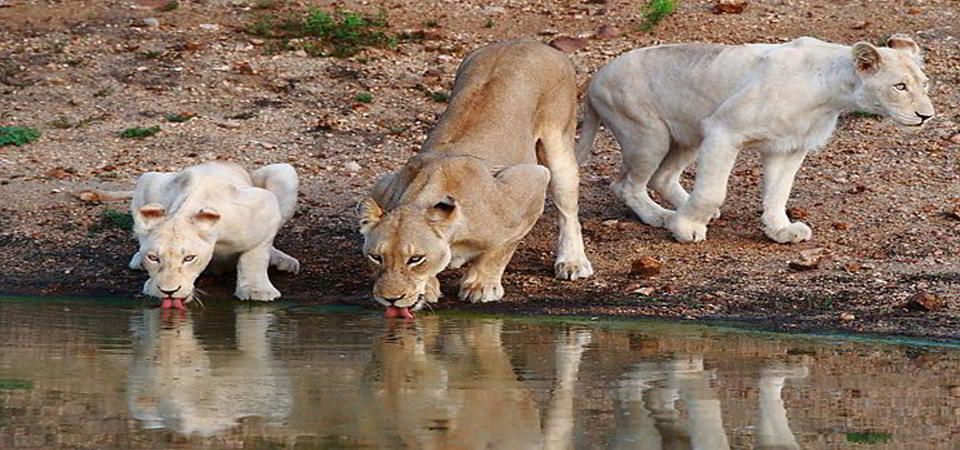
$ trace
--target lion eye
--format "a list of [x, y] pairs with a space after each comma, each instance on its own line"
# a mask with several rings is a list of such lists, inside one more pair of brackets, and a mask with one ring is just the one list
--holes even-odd
[[158, 256], [150, 254], [151, 255], [147, 255], [147, 259], [153, 262], [159, 262], [160, 260], [160, 258]]
[[410, 257], [407, 262], [408, 266], [413, 266], [417, 265], [421, 263], [425, 260], [425, 256], [423, 255], [417, 255]]
[[904, 83], [898, 83], [894, 85], [894, 88], [900, 91], [906, 91], [907, 89], [907, 85]]
[[372, 254], [367, 254], [367, 257], [373, 262], [378, 265], [382, 264], [382, 258], [380, 255]]
[[183, 260], [184, 263], [188, 263], [192, 262], [196, 259], [196, 255], [187, 255]]

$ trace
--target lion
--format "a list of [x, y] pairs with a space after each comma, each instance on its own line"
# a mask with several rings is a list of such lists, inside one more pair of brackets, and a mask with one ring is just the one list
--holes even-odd
[[498, 301], [505, 295], [500, 279], [516, 248], [542, 214], [548, 184], [559, 213], [559, 236], [555, 273], [559, 279], [576, 280], [592, 276], [593, 268], [585, 253], [578, 216], [578, 166], [573, 149], [576, 119], [576, 90], [574, 66], [564, 54], [540, 42], [523, 40], [488, 45], [468, 55], [458, 70], [449, 106], [417, 155], [411, 158], [401, 170], [378, 179], [370, 196], [359, 207], [360, 232], [364, 236], [363, 253], [378, 269], [372, 297], [387, 307], [388, 315], [401, 314], [408, 318], [426, 302], [436, 302], [441, 295], [437, 274], [448, 267], [455, 268], [470, 264], [460, 284], [459, 299], [474, 302]]
[[[249, 174], [239, 165], [222, 162], [208, 162], [174, 173], [149, 172], [139, 177], [135, 190], [126, 196], [132, 198], [131, 211], [134, 221], [134, 233], [139, 243], [139, 249], [130, 260], [129, 268], [146, 270], [150, 276], [142, 288], [145, 295], [163, 299], [162, 306], [179, 308], [195, 299], [194, 281], [208, 266], [216, 270], [236, 268], [237, 278], [235, 296], [241, 300], [270, 301], [282, 297], [268, 277], [268, 267], [291, 273], [299, 272], [299, 261], [275, 248], [273, 242], [278, 231], [293, 215], [296, 208], [299, 182], [295, 169], [286, 163], [269, 165]], [[100, 196], [111, 199], [125, 197], [116, 193]]]
[[[634, 50], [615, 59], [595, 74], [586, 92], [584, 125], [576, 153], [585, 160], [601, 122], [611, 131], [622, 149], [624, 172], [612, 187], [644, 223], [669, 229], [679, 242], [696, 242], [705, 240], [708, 222], [717, 216], [726, 195], [727, 182], [739, 150], [745, 148], [758, 149], [762, 155], [764, 177], [762, 222], [766, 236], [779, 243], [793, 243], [811, 239], [812, 231], [806, 223], [789, 221], [785, 208], [796, 173], [807, 154], [826, 145], [842, 112], [862, 111], [888, 117], [903, 127], [921, 127], [936, 114], [928, 94], [928, 77], [923, 73], [921, 48], [908, 36], [897, 34], [888, 39], [886, 49], [862, 41], [850, 47], [804, 37], [782, 44], [757, 44], [734, 46], [703, 44], [665, 45]], [[692, 193], [688, 194], [679, 182], [683, 170], [696, 159], [698, 169]], [[677, 209], [673, 212], [655, 203], [646, 192], [649, 186]]]

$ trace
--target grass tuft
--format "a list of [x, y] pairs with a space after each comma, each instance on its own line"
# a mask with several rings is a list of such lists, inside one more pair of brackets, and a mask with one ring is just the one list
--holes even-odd
[[372, 103], [374, 99], [374, 97], [371, 93], [363, 92], [355, 95], [354, 100], [361, 103]]
[[114, 228], [129, 231], [133, 229], [134, 221], [132, 215], [128, 212], [123, 212], [112, 209], [104, 210], [101, 216], [101, 229], [108, 228]]
[[429, 98], [436, 102], [441, 103], [445, 103], [449, 101], [450, 96], [448, 93], [441, 91], [428, 91], [427, 94]]
[[134, 139], [143, 139], [155, 135], [160, 132], [160, 126], [147, 127], [149, 128], [137, 127], [127, 128], [119, 133], [119, 136], [123, 138]]
[[7, 145], [21, 146], [34, 141], [40, 137], [40, 132], [36, 129], [24, 127], [10, 126], [12, 127], [0, 127], [0, 146], [9, 146]]
[[196, 116], [196, 114], [184, 112], [179, 113], [170, 113], [164, 114], [164, 118], [167, 122], [176, 123], [182, 123], [186, 122], [190, 120]]
[[642, 31], [651, 31], [664, 19], [675, 11], [676, 4], [676, 0], [649, 0], [644, 9], [644, 22], [641, 27]]
[[279, 39], [285, 43], [295, 39], [303, 40], [303, 49], [312, 56], [330, 56], [343, 58], [353, 56], [368, 47], [386, 48], [396, 46], [397, 38], [386, 32], [388, 26], [385, 13], [372, 16], [346, 11], [327, 12], [315, 7], [306, 11], [290, 12], [282, 16], [268, 15], [259, 15], [247, 27], [247, 33], [264, 38]]

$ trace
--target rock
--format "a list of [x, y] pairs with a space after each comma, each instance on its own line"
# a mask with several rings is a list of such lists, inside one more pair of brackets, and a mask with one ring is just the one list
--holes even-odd
[[839, 317], [841, 321], [852, 321], [856, 319], [856, 317], [853, 313], [847, 312], [842, 312]]
[[856, 262], [849, 262], [851, 263], [847, 263], [843, 266], [846, 271], [850, 273], [857, 273], [863, 268], [861, 264]]
[[904, 307], [907, 309], [914, 311], [923, 311], [930, 312], [937, 311], [943, 308], [944, 304], [943, 299], [933, 294], [923, 291], [919, 291], [908, 299]]
[[587, 45], [587, 41], [583, 39], [566, 36], [561, 36], [550, 41], [549, 45], [566, 53], [572, 53], [583, 48]]
[[259, 46], [264, 45], [266, 41], [262, 39], [254, 38], [253, 38], [249, 41], [251, 45]]
[[70, 170], [59, 167], [50, 170], [46, 172], [46, 176], [52, 178], [61, 179], [65, 179], [73, 175]]
[[344, 164], [344, 168], [348, 171], [352, 173], [359, 172], [362, 168], [357, 162], [353, 161], [348, 161], [348, 162]]
[[789, 262], [788, 267], [797, 271], [806, 271], [818, 268], [822, 260], [826, 253], [826, 249], [822, 248], [816, 248], [805, 250], [800, 252], [800, 258], [797, 260]]
[[631, 283], [626, 286], [624, 290], [627, 294], [637, 294], [645, 296], [649, 296], [653, 294], [656, 290], [656, 288], [639, 283]]
[[808, 213], [805, 209], [798, 207], [791, 207], [786, 210], [788, 216], [793, 220], [803, 220], [808, 217]]
[[856, 30], [861, 30], [865, 29], [870, 25], [869, 21], [864, 20], [857, 23], [851, 26], [851, 29]]
[[714, 12], [718, 14], [738, 14], [744, 11], [748, 5], [748, 0], [718, 0], [714, 6]]
[[424, 71], [423, 76], [423, 77], [428, 78], [437, 78], [437, 79], [442, 77], [443, 73], [441, 70], [435, 68], [431, 68]]
[[649, 256], [645, 256], [632, 262], [630, 273], [632, 276], [647, 277], [653, 276], [658, 274], [662, 271], [663, 264], [661, 261]]
[[949, 216], [954, 219], [959, 220], [960, 220], [960, 203], [958, 203], [948, 212], [948, 216]]
[[228, 129], [238, 129], [242, 127], [244, 125], [240, 122], [231, 120], [232, 121], [226, 121], [216, 122], [217, 126]]
[[150, 28], [156, 28], [160, 26], [160, 23], [158, 19], [153, 17], [147, 17], [142, 20], [143, 25]]
[[842, 222], [836, 222], [832, 224], [832, 226], [835, 230], [841, 231], [845, 231], [851, 228], [852, 225], [850, 223]]
[[955, 133], [947, 138], [948, 141], [955, 144], [960, 144], [960, 133]]
[[85, 202], [98, 203], [103, 200], [98, 192], [94, 191], [82, 191], [77, 193], [77, 198]]
[[617, 27], [609, 25], [602, 25], [597, 31], [594, 35], [594, 37], [603, 40], [615, 38], [619, 36], [621, 32]]
[[609, 219], [601, 222], [601, 225], [609, 227], [614, 227], [618, 225], [619, 224], [619, 220], [615, 219]]
[[210, 31], [216, 31], [220, 29], [220, 25], [216, 24], [207, 23], [199, 24], [199, 28], [203, 30]]

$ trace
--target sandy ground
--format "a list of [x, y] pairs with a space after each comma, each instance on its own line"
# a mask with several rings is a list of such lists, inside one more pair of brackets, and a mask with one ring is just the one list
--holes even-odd
[[[799, 175], [789, 206], [815, 229], [813, 242], [783, 246], [766, 241], [760, 228], [759, 169], [755, 156], [743, 154], [731, 180], [730, 196], [706, 243], [686, 245], [673, 242], [666, 231], [640, 224], [607, 187], [620, 171], [619, 150], [607, 133], [601, 132], [592, 162], [583, 169], [582, 217], [587, 248], [598, 274], [589, 280], [563, 283], [552, 278], [555, 209], [551, 207], [523, 243], [505, 274], [506, 300], [490, 306], [455, 303], [457, 270], [442, 276], [446, 295], [440, 307], [526, 313], [650, 316], [691, 320], [736, 320], [782, 330], [888, 333], [945, 338], [960, 338], [960, 218], [950, 213], [960, 205], [960, 137], [960, 116], [960, 5], [954, 0], [900, 1], [753, 1], [741, 14], [714, 14], [712, 1], [685, 1], [652, 32], [642, 32], [642, 1], [488, 1], [272, 2], [233, 0], [183, 1], [170, 13], [152, 9], [160, 1], [54, 1], [2, 0], [0, 14], [0, 125], [33, 126], [43, 132], [39, 142], [0, 150], [0, 292], [16, 294], [137, 296], [144, 276], [124, 268], [135, 246], [129, 233], [111, 225], [104, 212], [125, 209], [125, 204], [88, 204], [70, 194], [84, 188], [129, 188], [141, 172], [174, 169], [213, 159], [233, 160], [251, 168], [274, 162], [289, 162], [299, 170], [303, 185], [300, 212], [279, 235], [278, 246], [300, 259], [304, 270], [297, 276], [276, 275], [274, 281], [287, 298], [311, 302], [364, 301], [370, 283], [352, 208], [379, 175], [396, 169], [415, 152], [444, 106], [424, 93], [449, 90], [457, 64], [469, 50], [504, 38], [573, 36], [585, 39], [587, 46], [571, 54], [581, 86], [608, 60], [632, 48], [668, 42], [705, 41], [726, 43], [779, 42], [806, 35], [849, 44], [862, 40], [879, 42], [893, 32], [908, 32], [924, 47], [938, 118], [920, 132], [906, 132], [876, 118], [846, 117], [826, 149], [810, 157]], [[382, 7], [392, 33], [424, 31], [425, 39], [400, 43], [395, 49], [369, 49], [348, 59], [312, 57], [294, 47], [285, 51], [244, 31], [256, 16], [309, 5], [375, 13]], [[829, 254], [816, 270], [796, 271], [788, 266], [805, 250], [819, 248]], [[633, 261], [649, 256], [663, 262], [661, 273], [646, 278], [631, 272]], [[131, 126], [161, 126], [160, 134], [144, 140], [120, 139], [117, 132]], [[232, 280], [207, 277], [199, 285], [214, 295], [230, 295]], [[904, 307], [917, 294], [935, 297], [942, 305], [931, 312]], [[166, 123], [163, 115], [184, 112], [197, 115], [186, 123]], [[370, 104], [354, 100], [358, 93], [371, 93]]]

